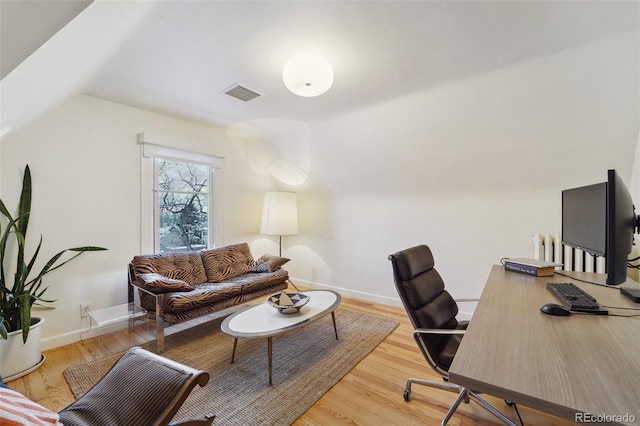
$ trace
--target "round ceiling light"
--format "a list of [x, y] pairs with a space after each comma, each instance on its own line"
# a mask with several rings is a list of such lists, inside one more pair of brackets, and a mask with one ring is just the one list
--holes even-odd
[[333, 85], [334, 74], [331, 65], [322, 57], [311, 55], [299, 55], [289, 60], [283, 70], [283, 80], [286, 87], [292, 92], [297, 95], [305, 97], [311, 97], [318, 96], [326, 92]]

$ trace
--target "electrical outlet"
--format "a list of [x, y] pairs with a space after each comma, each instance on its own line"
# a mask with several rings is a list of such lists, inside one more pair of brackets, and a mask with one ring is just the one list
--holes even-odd
[[81, 317], [83, 317], [83, 318], [87, 316], [90, 309], [90, 302], [80, 303]]

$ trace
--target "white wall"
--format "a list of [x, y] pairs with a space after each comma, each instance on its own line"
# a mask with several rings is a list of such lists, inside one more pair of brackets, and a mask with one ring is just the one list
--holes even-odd
[[[400, 191], [396, 193], [335, 195], [327, 199], [306, 193], [300, 198], [300, 236], [287, 238], [290, 247], [285, 254], [295, 260], [290, 268], [292, 275], [302, 281], [339, 288], [354, 296], [397, 305], [397, 297], [387, 256], [399, 250], [418, 244], [427, 244], [432, 247], [439, 270], [445, 279], [449, 290], [457, 297], [475, 297], [479, 296], [491, 265], [498, 263], [501, 257], [531, 257], [529, 236], [535, 232], [558, 229], [559, 223], [553, 212], [559, 208], [557, 193], [531, 191], [526, 198], [516, 191], [497, 192], [411, 193]], [[309, 230], [308, 217], [322, 220], [321, 228]], [[308, 264], [298, 264], [301, 257], [308, 258]], [[549, 209], [540, 209], [546, 203]]]
[[[300, 236], [287, 238], [293, 276], [312, 285], [345, 288], [357, 295], [381, 301], [396, 300], [388, 254], [424, 242], [432, 247], [438, 268], [454, 296], [462, 297], [480, 296], [491, 264], [497, 264], [502, 257], [532, 257], [530, 237], [533, 233], [560, 233], [560, 190], [606, 180], [606, 169], [615, 167], [626, 182], [630, 183], [638, 137], [639, 91], [638, 38], [632, 34], [620, 35], [454, 83], [368, 107], [313, 126], [312, 162], [309, 181], [297, 189], [303, 194], [300, 200]], [[607, 146], [607, 150], [591, 148]]]
[[[88, 321], [80, 318], [80, 303], [89, 302], [96, 309], [126, 302], [127, 286], [126, 266], [133, 256], [140, 253], [140, 157], [137, 134], [144, 131], [162, 135], [180, 142], [183, 148], [227, 153], [226, 134], [220, 129], [175, 119], [87, 96], [77, 96], [64, 103], [27, 128], [2, 142], [1, 197], [10, 208], [17, 206], [22, 174], [26, 163], [31, 167], [33, 183], [33, 213], [31, 218], [29, 239], [33, 247], [41, 233], [45, 244], [39, 257], [42, 264], [59, 250], [84, 245], [98, 245], [108, 248], [107, 252], [87, 253], [47, 277], [45, 284], [51, 286], [45, 296], [56, 300], [55, 309], [36, 312], [46, 320], [43, 330], [43, 348], [49, 348], [80, 339], [80, 331], [88, 326]], [[262, 193], [271, 181], [269, 177], [256, 175], [235, 157], [232, 150], [228, 150], [225, 171], [226, 194], [225, 205], [225, 242], [247, 241], [246, 233], [259, 219]]]

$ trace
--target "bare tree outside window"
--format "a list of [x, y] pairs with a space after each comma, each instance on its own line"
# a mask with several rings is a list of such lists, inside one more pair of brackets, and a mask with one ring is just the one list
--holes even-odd
[[157, 196], [159, 243], [161, 253], [191, 251], [206, 248], [208, 243], [209, 179], [210, 169], [206, 166], [169, 160], [157, 159], [157, 185], [156, 190]]

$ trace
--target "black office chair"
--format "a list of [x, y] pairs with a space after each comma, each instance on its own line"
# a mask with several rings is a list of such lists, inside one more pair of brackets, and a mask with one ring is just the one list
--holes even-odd
[[[516, 426], [513, 422], [475, 393], [465, 387], [449, 383], [448, 371], [469, 321], [457, 321], [458, 307], [456, 302], [445, 289], [443, 280], [434, 267], [434, 258], [428, 246], [419, 245], [388, 256], [392, 264], [395, 284], [401, 300], [414, 328], [414, 337], [425, 359], [432, 369], [442, 376], [446, 383], [436, 382], [413, 378], [407, 380], [404, 392], [405, 401], [409, 400], [413, 383], [429, 386], [450, 391], [457, 392], [458, 396], [442, 421], [443, 426], [447, 423], [461, 402], [468, 403], [471, 398], [506, 424]], [[470, 301], [475, 299], [466, 299], [458, 301]]]

